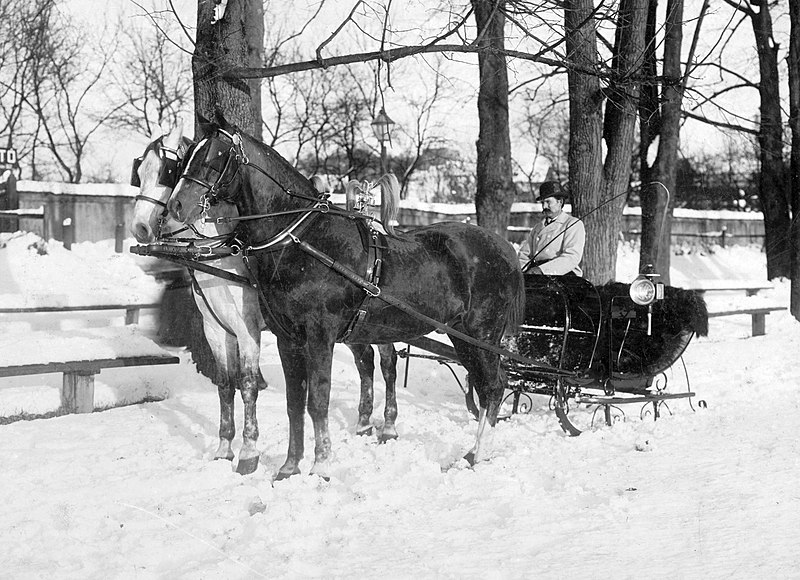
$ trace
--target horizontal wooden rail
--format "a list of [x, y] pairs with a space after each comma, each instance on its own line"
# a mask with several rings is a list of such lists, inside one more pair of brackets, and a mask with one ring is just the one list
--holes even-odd
[[786, 306], [761, 306], [763, 307], [744, 308], [732, 309], [708, 313], [709, 318], [722, 317], [738, 315], [751, 315], [751, 320], [752, 336], [762, 336], [766, 334], [766, 325], [765, 321], [768, 314], [775, 311], [787, 310]]
[[32, 347], [16, 353], [13, 349], [0, 351], [0, 378], [56, 373], [62, 373], [61, 398], [62, 409], [67, 412], [89, 413], [94, 410], [95, 377], [102, 369], [156, 365], [179, 364], [180, 358], [165, 350], [134, 327], [108, 327], [108, 328], [73, 331], [37, 331], [22, 333], [15, 337], [7, 337], [9, 344], [25, 345], [27, 340]]
[[160, 303], [140, 303], [138, 304], [106, 304], [86, 305], [64, 306], [40, 306], [18, 307], [0, 307], [0, 314], [28, 314], [51, 313], [64, 313], [71, 312], [92, 311], [125, 310], [125, 324], [134, 324], [138, 323], [140, 310], [145, 309], [155, 309], [160, 308]]

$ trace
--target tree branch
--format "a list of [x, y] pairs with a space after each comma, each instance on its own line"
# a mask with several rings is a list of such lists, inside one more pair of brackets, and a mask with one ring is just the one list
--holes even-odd
[[720, 128], [728, 129], [747, 134], [758, 135], [759, 133], [758, 129], [753, 129], [742, 126], [724, 122], [712, 120], [700, 115], [686, 111], [682, 112], [683, 117], [699, 121], [712, 126]]

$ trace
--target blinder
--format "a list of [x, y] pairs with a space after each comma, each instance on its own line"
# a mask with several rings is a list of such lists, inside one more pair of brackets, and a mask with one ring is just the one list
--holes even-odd
[[[174, 188], [179, 180], [181, 160], [177, 151], [164, 146], [160, 144], [160, 138], [153, 145], [160, 159], [161, 163], [157, 180], [157, 184], [165, 187]], [[130, 181], [130, 185], [134, 187], [141, 188], [141, 180], [138, 172], [144, 159], [144, 155], [133, 160]]]
[[130, 181], [130, 185], [137, 188], [141, 188], [141, 180], [138, 174], [138, 171], [143, 161], [143, 157], [138, 157], [133, 160]]
[[165, 187], [174, 188], [177, 184], [180, 172], [179, 167], [181, 162], [176, 152], [162, 147], [160, 151], [160, 156], [162, 162], [158, 177], [158, 184]]
[[196, 183], [209, 190], [203, 197], [208, 204], [215, 205], [220, 199], [227, 200], [229, 199], [221, 194], [232, 182], [239, 170], [239, 157], [235, 149], [236, 143], [235, 139], [224, 131], [219, 130], [215, 136], [206, 139], [206, 150], [200, 163], [198, 174], [190, 175], [187, 166], [180, 177]]

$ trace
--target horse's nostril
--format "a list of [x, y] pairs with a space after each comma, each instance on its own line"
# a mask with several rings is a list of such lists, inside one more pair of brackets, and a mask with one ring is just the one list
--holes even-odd
[[178, 200], [174, 199], [169, 202], [169, 208], [170, 212], [176, 219], [180, 219], [180, 214], [182, 207], [182, 203]]
[[144, 223], [140, 222], [134, 225], [132, 229], [132, 233], [139, 243], [145, 243], [151, 241], [152, 235], [151, 231], [148, 225]]

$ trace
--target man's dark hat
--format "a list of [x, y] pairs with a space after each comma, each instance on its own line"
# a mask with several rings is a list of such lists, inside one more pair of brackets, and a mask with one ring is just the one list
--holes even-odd
[[544, 181], [539, 188], [539, 195], [538, 199], [541, 201], [548, 197], [558, 198], [563, 200], [567, 198], [568, 196], [567, 192], [563, 189], [559, 183], [555, 181]]

